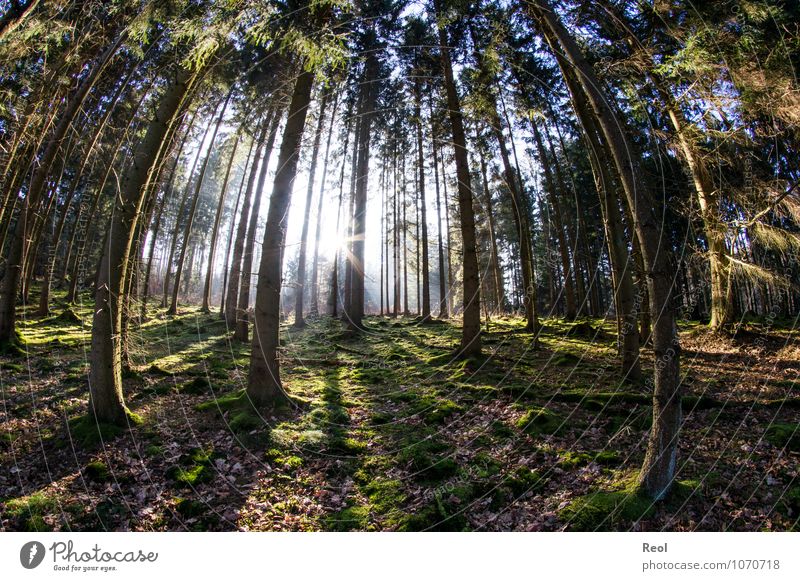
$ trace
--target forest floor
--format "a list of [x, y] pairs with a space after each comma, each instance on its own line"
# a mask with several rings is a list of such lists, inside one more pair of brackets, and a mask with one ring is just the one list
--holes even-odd
[[681, 324], [684, 426], [681, 435], [677, 485], [668, 500], [654, 504], [630, 492], [643, 457], [651, 414], [648, 378], [652, 377], [652, 352], [644, 350], [645, 379], [639, 384], [622, 383], [617, 369], [613, 321], [546, 319], [537, 350], [519, 318], [494, 319], [484, 337], [486, 358], [455, 362], [450, 356], [461, 332], [454, 322], [422, 324], [411, 318], [367, 317], [365, 333], [350, 337], [336, 320], [318, 319], [300, 331], [287, 326], [282, 335], [282, 375], [287, 392], [308, 403], [301, 410], [263, 417], [242, 399], [250, 346], [232, 343], [223, 321], [187, 306], [178, 317], [167, 318], [160, 312], [131, 333], [133, 366], [124, 378], [126, 403], [143, 420], [124, 431], [86, 423], [90, 305], [86, 303], [65, 316], [61, 305], [52, 317], [23, 316], [19, 326], [26, 354], [0, 356], [0, 525], [3, 530], [682, 530], [797, 530], [800, 510], [800, 429], [800, 333], [790, 325], [749, 324], [734, 337], [711, 335], [699, 324]]

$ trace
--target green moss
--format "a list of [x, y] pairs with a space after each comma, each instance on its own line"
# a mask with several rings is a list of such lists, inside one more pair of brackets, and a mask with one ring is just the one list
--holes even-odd
[[265, 426], [265, 421], [252, 410], [242, 410], [231, 415], [228, 424], [229, 428], [235, 432], [249, 432]]
[[429, 423], [435, 423], [442, 424], [447, 418], [456, 413], [463, 411], [463, 407], [450, 400], [437, 400], [433, 406], [433, 409], [425, 413], [425, 420]]
[[174, 372], [168, 370], [154, 363], [148, 368], [148, 373], [163, 376], [175, 376]]
[[406, 499], [406, 497], [402, 483], [399, 480], [387, 479], [376, 479], [371, 481], [363, 487], [363, 491], [369, 499], [371, 507], [380, 514], [386, 515], [396, 510], [400, 510]]
[[188, 486], [193, 486], [211, 481], [215, 475], [212, 466], [214, 455], [213, 448], [194, 448], [186, 454], [181, 455], [179, 459], [179, 465], [170, 467], [166, 472], [166, 476], [176, 481], [177, 483]]
[[198, 376], [180, 386], [179, 391], [183, 393], [194, 395], [201, 395], [207, 393], [211, 387], [209, 380], [206, 376]]
[[796, 452], [800, 451], [800, 424], [793, 424], [773, 423], [766, 431], [765, 438], [768, 442], [777, 447]]
[[163, 446], [159, 445], [151, 444], [145, 448], [144, 453], [149, 456], [160, 456], [164, 454]]
[[41, 492], [37, 492], [27, 496], [14, 499], [7, 502], [5, 506], [5, 512], [7, 516], [15, 520], [18, 529], [30, 532], [42, 532], [51, 531], [52, 527], [46, 523], [43, 517], [58, 510], [58, 501], [54, 498], [48, 496]]
[[653, 502], [642, 494], [633, 489], [610, 492], [595, 492], [577, 498], [558, 512], [560, 518], [567, 523], [571, 530], [582, 531], [599, 531], [616, 530], [629, 525], [651, 514], [653, 507]]
[[527, 492], [534, 492], [539, 490], [545, 485], [545, 480], [537, 470], [532, 470], [525, 466], [519, 466], [512, 472], [510, 476], [505, 479], [504, 483], [510, 488], [514, 495], [518, 497]]
[[25, 367], [22, 366], [24, 365], [8, 362], [3, 362], [0, 366], [4, 370], [13, 372], [17, 373], [21, 373], [25, 371]]
[[558, 464], [565, 469], [572, 469], [589, 464], [591, 461], [601, 465], [608, 466], [619, 464], [621, 460], [618, 452], [611, 450], [606, 450], [596, 453], [576, 452], [568, 451], [561, 454], [561, 459]]
[[565, 428], [562, 418], [556, 414], [544, 408], [534, 408], [529, 410], [516, 421], [516, 427], [531, 435], [546, 434], [555, 434], [561, 431]]
[[0, 342], [0, 355], [12, 357], [20, 357], [26, 355], [25, 342], [19, 333], [15, 331], [14, 334], [10, 340]]
[[289, 471], [292, 472], [299, 468], [303, 465], [303, 459], [297, 455], [285, 454], [282, 450], [275, 448], [271, 448], [265, 454], [266, 458], [274, 465], [283, 467]]
[[443, 454], [450, 449], [446, 443], [433, 439], [426, 439], [416, 442], [410, 443], [401, 450], [398, 456], [399, 461], [404, 464], [408, 464], [416, 479], [424, 481], [438, 481], [454, 475], [458, 469], [457, 463], [451, 458]]
[[367, 448], [366, 443], [350, 437], [331, 437], [328, 446], [329, 451], [338, 454], [353, 456], [366, 452]]
[[575, 366], [580, 362], [580, 358], [572, 354], [568, 353], [563, 353], [556, 357], [551, 361], [552, 365], [559, 366]]
[[184, 517], [189, 518], [200, 516], [206, 512], [206, 504], [201, 502], [190, 499], [177, 497], [175, 505], [176, 511]]
[[187, 468], [189, 469], [178, 466], [174, 466], [167, 470], [166, 476], [180, 484], [190, 486], [194, 486], [198, 484], [209, 482], [213, 479], [213, 473], [209, 466], [203, 465], [197, 465]]
[[84, 469], [84, 473], [87, 478], [96, 482], [104, 482], [109, 480], [111, 475], [106, 464], [101, 461], [94, 461], [89, 463], [88, 463]]
[[99, 422], [91, 415], [78, 416], [73, 418], [68, 421], [68, 430], [73, 441], [83, 446], [90, 446], [111, 440], [126, 432], [129, 426], [137, 426], [143, 424], [143, 419], [135, 413], [127, 411], [127, 416], [128, 426], [120, 426], [103, 422]]
[[353, 506], [341, 510], [328, 516], [325, 521], [325, 526], [327, 530], [341, 532], [357, 530], [365, 530], [369, 523], [370, 511], [368, 506]]

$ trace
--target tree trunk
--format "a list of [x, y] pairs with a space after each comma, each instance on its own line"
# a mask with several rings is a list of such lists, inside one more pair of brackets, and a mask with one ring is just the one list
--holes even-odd
[[317, 214], [311, 280], [311, 295], [309, 312], [310, 316], [315, 317], [319, 315], [319, 249], [321, 232], [323, 204], [328, 167], [330, 149], [336, 115], [338, 108], [338, 92], [334, 94], [334, 102], [326, 144], [323, 166], [322, 177], [319, 190], [319, 196], [317, 208]]
[[41, 156], [36, 162], [13, 232], [9, 252], [7, 257], [5, 274], [0, 289], [0, 345], [11, 341], [15, 338], [16, 302], [25, 255], [25, 242], [29, 234], [28, 228], [34, 220], [52, 164], [64, 138], [83, 105], [90, 90], [95, 84], [117, 50], [127, 37], [127, 30], [118, 35], [115, 41], [106, 49], [90, 72], [81, 82], [67, 105], [51, 135]]
[[254, 316], [254, 329], [247, 392], [248, 397], [255, 405], [276, 404], [289, 398], [281, 386], [278, 356], [280, 325], [280, 302], [282, 283], [282, 263], [293, 184], [296, 174], [299, 155], [314, 78], [313, 72], [304, 71], [297, 77], [283, 135], [265, 231], [257, 285]]
[[231, 171], [241, 137], [242, 127], [241, 125], [235, 134], [233, 145], [226, 168], [216, 210], [209, 250], [208, 262], [203, 291], [201, 312], [206, 313], [210, 313], [210, 299], [213, 273], [213, 269], [220, 226], [225, 203], [227, 190]]
[[247, 231], [251, 200], [258, 172], [258, 163], [262, 155], [264, 145], [273, 117], [277, 115], [277, 111], [271, 111], [262, 122], [262, 126], [256, 141], [256, 148], [242, 203], [234, 244], [227, 290], [225, 297], [225, 319], [229, 328], [235, 328], [241, 275], [242, 259]]
[[[462, 336], [459, 354], [464, 357], [476, 355], [481, 352], [481, 327], [479, 273], [477, 255], [474, 213], [465, 135], [460, 104], [450, 60], [448, 34], [440, 20], [438, 24], [440, 50], [450, 119], [452, 128], [458, 184], [458, 197], [463, 247], [463, 319]], [[441, 14], [440, 0], [436, 0], [437, 14]]]
[[251, 138], [247, 158], [244, 165], [236, 199], [232, 210], [225, 256], [225, 262], [223, 268], [223, 282], [220, 297], [220, 307], [219, 314], [221, 319], [225, 320], [226, 306], [226, 300], [228, 285], [228, 278], [230, 271], [231, 250], [233, 242], [233, 237], [236, 230], [236, 216], [240, 214], [239, 209], [242, 193], [248, 174], [248, 170], [252, 173], [257, 165], [257, 161], [251, 162], [256, 139]]
[[320, 104], [309, 171], [306, 201], [305, 205], [298, 262], [297, 281], [295, 301], [295, 312], [294, 327], [305, 327], [305, 321], [303, 316], [306, 275], [307, 249], [311, 205], [313, 200], [314, 184], [319, 147], [324, 124], [325, 112], [330, 91], [324, 89]]
[[425, 169], [424, 158], [421, 104], [421, 88], [420, 77], [416, 75], [415, 86], [415, 109], [417, 137], [419, 185], [421, 239], [422, 269], [422, 302], [421, 315], [423, 322], [431, 317], [430, 294], [428, 238], [426, 200], [425, 185]]
[[233, 338], [244, 343], [248, 340], [248, 332], [249, 318], [248, 314], [253, 264], [253, 255], [255, 243], [255, 239], [262, 196], [272, 151], [281, 116], [277, 112], [273, 118], [266, 144], [260, 172], [250, 213], [248, 229], [242, 259], [239, 294], [236, 309], [236, 324]]
[[121, 359], [121, 309], [126, 291], [124, 287], [133, 235], [155, 165], [167, 135], [190, 87], [191, 81], [189, 72], [181, 69], [170, 83], [161, 99], [157, 110], [144, 138], [137, 148], [130, 171], [126, 173], [120, 196], [116, 200], [112, 216], [112, 221], [99, 264], [95, 285], [95, 302], [92, 329], [90, 361], [90, 408], [97, 420], [121, 425], [125, 424], [127, 413], [122, 392]]

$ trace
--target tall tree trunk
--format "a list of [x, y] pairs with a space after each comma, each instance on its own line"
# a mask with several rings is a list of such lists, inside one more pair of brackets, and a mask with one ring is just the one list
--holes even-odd
[[564, 291], [566, 307], [565, 317], [569, 320], [574, 320], [577, 314], [575, 296], [569, 252], [569, 244], [566, 237], [558, 196], [554, 193], [557, 183], [554, 177], [546, 151], [544, 147], [539, 128], [535, 120], [531, 120], [530, 124], [548, 187], [546, 189], [550, 205], [553, 213], [554, 225], [561, 261], [562, 274], [564, 279]]
[[295, 301], [295, 312], [294, 327], [305, 327], [305, 322], [303, 314], [306, 277], [307, 247], [311, 205], [313, 200], [314, 184], [319, 149], [325, 118], [325, 113], [329, 96], [329, 91], [324, 89], [320, 104], [309, 171], [307, 193], [303, 221], [298, 262], [297, 281]]
[[155, 165], [166, 137], [180, 110], [192, 82], [188, 71], [181, 69], [167, 87], [145, 136], [137, 148], [130, 171], [126, 173], [120, 195], [116, 200], [112, 215], [112, 222], [104, 245], [95, 283], [95, 302], [92, 328], [89, 383], [90, 387], [90, 409], [97, 420], [121, 425], [126, 422], [126, 411], [122, 391], [121, 360], [121, 309], [126, 291], [124, 285], [133, 236], [149, 184], [155, 172]]
[[223, 268], [223, 282], [220, 297], [220, 308], [219, 312], [220, 318], [225, 319], [226, 308], [226, 300], [228, 285], [228, 278], [230, 271], [231, 251], [233, 243], [233, 238], [237, 228], [236, 216], [240, 214], [239, 210], [241, 198], [245, 183], [248, 177], [248, 170], [252, 173], [257, 165], [257, 159], [254, 161], [252, 155], [256, 140], [255, 138], [251, 138], [247, 157], [243, 168], [237, 195], [231, 215], [228, 237], [225, 255], [225, 262]]
[[287, 122], [284, 130], [266, 225], [256, 291], [254, 318], [254, 329], [247, 392], [248, 398], [257, 405], [276, 404], [289, 398], [281, 385], [278, 353], [280, 326], [280, 302], [282, 283], [282, 264], [293, 184], [296, 174], [299, 155], [314, 78], [313, 72], [303, 71], [297, 78], [289, 108]]
[[[349, 145], [350, 133], [350, 126], [353, 121], [352, 116], [353, 105], [351, 100], [345, 116], [345, 139], [342, 150], [342, 160], [339, 181], [339, 192], [337, 208], [336, 231], [337, 241], [340, 237], [342, 211], [344, 196], [344, 191], [345, 171], [347, 163], [347, 153]], [[340, 244], [337, 244], [334, 256], [331, 275], [331, 285], [328, 302], [329, 312], [333, 318], [338, 317], [338, 309], [339, 299], [338, 295], [339, 283], [339, 258]], [[356, 119], [355, 135], [358, 131], [358, 119]]]
[[429, 102], [431, 123], [431, 133], [432, 155], [434, 171], [434, 178], [436, 197], [437, 221], [438, 252], [439, 280], [439, 319], [447, 319], [449, 315], [448, 309], [446, 282], [447, 282], [444, 255], [442, 228], [442, 211], [440, 193], [438, 162], [438, 157], [437, 138], [434, 123], [432, 96]]
[[[440, 20], [438, 26], [440, 49], [449, 114], [452, 128], [458, 184], [458, 197], [463, 248], [463, 322], [461, 343], [459, 351], [461, 356], [466, 357], [479, 354], [481, 350], [481, 327], [479, 273], [477, 256], [475, 222], [470, 176], [462, 114], [450, 59], [448, 34]], [[437, 14], [441, 15], [441, 0], [436, 0]]]
[[422, 301], [421, 316], [424, 322], [431, 317], [430, 294], [428, 238], [426, 198], [425, 187], [425, 171], [423, 141], [423, 122], [421, 108], [422, 93], [420, 78], [417, 74], [415, 78], [415, 107], [418, 159], [419, 185], [421, 239], [422, 269]]
[[329, 160], [329, 156], [335, 120], [338, 107], [338, 91], [334, 95], [334, 102], [326, 144], [323, 166], [322, 178], [320, 183], [315, 235], [311, 280], [311, 293], [309, 315], [316, 318], [319, 314], [319, 249], [321, 233], [323, 204]]
[[571, 70], [565, 73], [565, 81], [574, 97], [575, 111], [584, 130], [583, 133], [588, 146], [589, 158], [601, 204], [611, 266], [615, 308], [619, 322], [619, 341], [621, 348], [623, 375], [631, 380], [638, 380], [641, 374], [640, 365], [640, 341], [636, 308], [636, 294], [633, 282], [633, 262], [630, 258], [622, 217], [617, 198], [612, 191], [615, 185], [610, 169], [613, 165], [613, 160], [607, 149], [585, 96]]

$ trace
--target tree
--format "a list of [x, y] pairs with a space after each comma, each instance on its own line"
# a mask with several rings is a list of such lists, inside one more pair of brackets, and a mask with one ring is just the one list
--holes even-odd
[[122, 300], [133, 236], [144, 200], [144, 195], [154, 174], [155, 163], [164, 145], [164, 139], [173, 124], [196, 77], [181, 67], [169, 81], [145, 136], [137, 148], [131, 169], [126, 175], [120, 196], [116, 201], [96, 277], [95, 288], [95, 303], [92, 327], [90, 362], [90, 410], [98, 421], [122, 425], [128, 420], [122, 391], [121, 346]]
[[248, 397], [255, 405], [273, 405], [287, 401], [288, 397], [281, 384], [278, 357], [283, 250], [285, 245], [286, 231], [293, 184], [296, 174], [300, 147], [305, 126], [307, 110], [311, 100], [314, 72], [302, 71], [297, 78], [292, 95], [282, 139], [266, 225], [257, 285], [254, 312], [254, 329], [247, 392]]
[[440, 51], [449, 113], [453, 138], [458, 186], [458, 198], [463, 246], [463, 293], [464, 297], [462, 337], [459, 353], [463, 358], [479, 354], [481, 349], [479, 270], [477, 256], [474, 213], [465, 135], [459, 99], [453, 74], [447, 31], [443, 21], [444, 17], [441, 0], [437, 0], [437, 9]]

